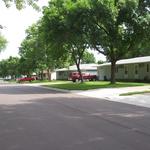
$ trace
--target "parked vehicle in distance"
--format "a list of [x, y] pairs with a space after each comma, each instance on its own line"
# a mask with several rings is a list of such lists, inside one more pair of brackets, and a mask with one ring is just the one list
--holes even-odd
[[[97, 76], [96, 75], [92, 75], [89, 73], [82, 73], [82, 76], [83, 80], [96, 81], [97, 80]], [[74, 82], [82, 80], [81, 79], [81, 78], [78, 72], [73, 72], [69, 74], [69, 78], [68, 79]]]
[[20, 82], [18, 83], [27, 81], [31, 82], [36, 79], [32, 77], [24, 77], [22, 78], [18, 78], [17, 81]]

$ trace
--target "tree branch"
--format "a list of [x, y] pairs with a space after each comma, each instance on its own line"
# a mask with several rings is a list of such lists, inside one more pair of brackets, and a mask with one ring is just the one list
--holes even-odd
[[106, 53], [95, 46], [93, 46], [95, 50], [104, 55], [106, 55]]
[[95, 24], [100, 28], [109, 36], [109, 32], [102, 26], [97, 23]]

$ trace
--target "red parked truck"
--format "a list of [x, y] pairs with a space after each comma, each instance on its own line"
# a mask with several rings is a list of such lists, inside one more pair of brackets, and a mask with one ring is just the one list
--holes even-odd
[[[83, 80], [96, 81], [97, 80], [97, 76], [96, 75], [92, 75], [89, 73], [82, 73], [82, 76]], [[81, 79], [81, 78], [78, 72], [71, 72], [69, 75], [69, 80], [72, 80], [74, 82], [82, 80]]]
[[23, 77], [25, 78], [20, 78], [16, 80], [19, 82], [19, 83], [27, 81], [31, 82], [32, 81], [36, 79], [32, 77]]

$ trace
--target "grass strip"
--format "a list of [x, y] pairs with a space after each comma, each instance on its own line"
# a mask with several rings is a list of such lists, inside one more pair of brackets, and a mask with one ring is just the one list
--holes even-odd
[[150, 90], [145, 90], [147, 91], [141, 91], [131, 92], [120, 94], [120, 96], [128, 96], [132, 95], [141, 94], [150, 93]]
[[58, 82], [57, 84], [52, 84], [50, 83], [43, 86], [49, 87], [61, 89], [72, 90], [88, 90], [93, 89], [108, 88], [118, 88], [125, 87], [140, 86], [150, 85], [150, 84], [144, 83], [127, 82], [116, 82], [116, 84], [110, 84], [110, 82], [104, 81], [99, 81], [89, 82], [79, 83], [67, 82], [68, 81], [61, 83]]

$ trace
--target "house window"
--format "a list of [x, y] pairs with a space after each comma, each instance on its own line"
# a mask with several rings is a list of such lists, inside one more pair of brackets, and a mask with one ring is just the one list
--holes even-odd
[[138, 74], [138, 65], [135, 65], [135, 74]]
[[124, 68], [124, 72], [127, 76], [128, 72], [128, 66], [125, 66]]
[[147, 72], [149, 72], [149, 64], [147, 64]]

